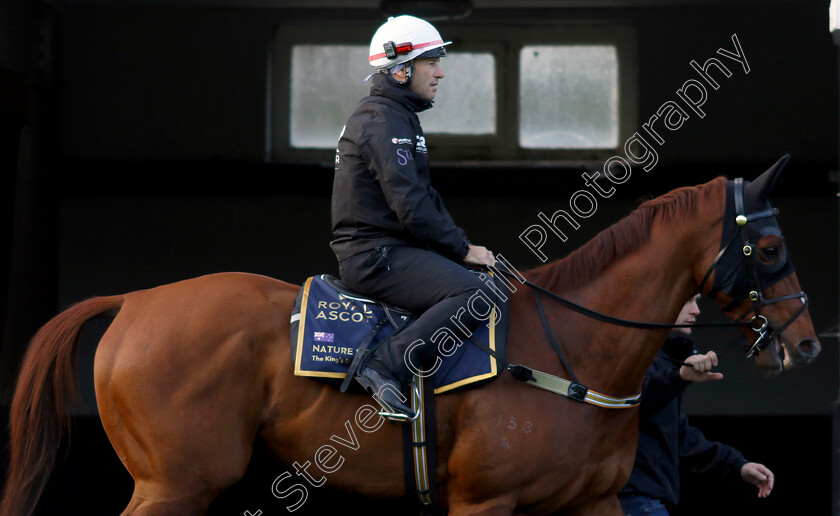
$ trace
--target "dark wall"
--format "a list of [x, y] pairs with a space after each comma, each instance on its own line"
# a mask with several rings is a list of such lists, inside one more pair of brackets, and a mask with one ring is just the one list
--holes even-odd
[[[352, 10], [344, 11], [159, 8], [155, 9], [81, 9], [65, 12], [61, 22], [62, 152], [70, 160], [189, 160], [218, 158], [262, 161], [265, 155], [266, 70], [272, 30], [314, 21], [330, 32], [371, 33], [384, 18], [376, 11]], [[563, 31], [564, 24], [581, 25], [597, 32], [599, 23], [629, 24], [636, 27], [638, 38], [638, 125], [647, 121], [666, 100], [678, 100], [676, 92], [686, 80], [699, 78], [689, 63], [717, 56], [734, 73], [728, 80], [713, 72], [722, 87], [709, 91], [703, 119], [693, 114], [682, 128], [668, 135], [660, 153], [661, 164], [773, 161], [786, 151], [805, 161], [835, 163], [838, 131], [834, 48], [827, 27], [828, 1], [791, 2], [714, 2], [707, 6], [643, 7], [628, 9], [477, 9], [466, 21], [439, 23], [447, 38], [459, 39], [459, 29], [493, 23], [536, 25], [535, 31]], [[750, 68], [749, 74], [733, 61], [716, 54], [718, 48], [733, 50], [732, 35], [736, 33]], [[326, 72], [312, 81], [342, 81]]]
[[[255, 196], [237, 195], [109, 197], [64, 198], [61, 209], [61, 290], [64, 304], [91, 295], [106, 295], [149, 287], [202, 274], [228, 270], [255, 272], [301, 284], [307, 276], [320, 273], [338, 274], [329, 246], [329, 198], [323, 195], [301, 194]], [[721, 356], [720, 370], [726, 375], [726, 381], [701, 385], [687, 391], [686, 409], [693, 414], [830, 414], [837, 395], [837, 349], [831, 339], [826, 340], [823, 352], [816, 364], [769, 379], [745, 358], [739, 346], [726, 346], [739, 334], [733, 330], [695, 330], [702, 349], [715, 349]], [[837, 238], [836, 202], [833, 198], [783, 197], [773, 202], [781, 211], [780, 219], [801, 283], [811, 298], [811, 315], [818, 332], [834, 324], [836, 305], [837, 252], [834, 246], [814, 248], [814, 242]], [[448, 209], [470, 233], [473, 241], [485, 243], [523, 270], [539, 262], [518, 240], [519, 233], [536, 221], [537, 212], [552, 213], [561, 206], [557, 197], [506, 196], [498, 199], [454, 194], [447, 198]], [[597, 214], [597, 219], [570, 237], [582, 241], [630, 211], [635, 200], [605, 202]], [[553, 257], [575, 247], [577, 242], [562, 244], [557, 240], [546, 244], [544, 251]], [[703, 303], [704, 321], [722, 320], [721, 311], [711, 303]]]
[[[260, 164], [265, 154], [266, 70], [271, 29], [318, 18], [338, 30], [379, 23], [378, 14], [355, 11], [326, 13], [302, 10], [192, 9], [84, 9], [65, 12], [61, 25], [61, 146], [65, 166], [57, 173], [61, 191], [60, 298], [62, 305], [91, 295], [125, 291], [221, 270], [249, 270], [299, 282], [311, 274], [336, 271], [329, 247], [329, 197], [332, 172], [328, 165]], [[441, 23], [443, 32], [457, 37], [458, 26], [500, 22], [550, 24], [621, 22], [637, 26], [640, 126], [688, 80], [700, 78], [689, 62], [716, 57], [730, 66], [732, 77], [717, 76], [721, 88], [708, 90], [704, 119], [693, 114], [678, 131], [663, 132], [666, 142], [658, 148], [659, 164], [648, 173], [637, 169], [566, 244], [551, 241], [544, 250], [552, 257], [562, 256], [631, 210], [640, 196], [661, 194], [673, 187], [704, 182], [720, 175], [755, 177], [788, 151], [794, 157], [775, 195], [802, 283], [812, 299], [812, 316], [818, 332], [837, 325], [837, 186], [827, 179], [837, 160], [837, 90], [835, 48], [827, 28], [827, 2], [775, 2], [772, 9], [741, 2], [676, 8], [499, 10], [478, 10], [463, 23]], [[471, 236], [524, 267], [538, 263], [517, 237], [543, 211], [550, 213], [567, 205], [570, 194], [584, 185], [578, 169], [437, 167], [434, 180], [457, 220]], [[829, 340], [822, 358], [809, 370], [768, 383], [735, 352], [725, 357], [729, 380], [687, 399], [688, 411], [706, 414], [781, 413], [830, 413], [838, 381], [835, 348]], [[733, 34], [737, 34], [750, 71], [716, 53], [719, 48], [734, 50]], [[806, 391], [813, 376], [823, 387], [804, 399], [781, 394]], [[708, 334], [708, 347], [716, 349], [731, 339], [725, 334]], [[732, 397], [730, 391], [762, 393]], [[429, 140], [434, 161], [434, 135]]]
[[[85, 297], [135, 290], [212, 272], [236, 270], [260, 273], [299, 283], [312, 274], [337, 271], [329, 246], [329, 200], [332, 172], [328, 165], [305, 163], [265, 163], [268, 43], [274, 26], [318, 19], [375, 28], [382, 16], [372, 10], [334, 11], [185, 8], [87, 8], [58, 12], [55, 98], [59, 113], [46, 119], [59, 133], [48, 181], [55, 190], [49, 228], [27, 233], [59, 261], [36, 270], [55, 284], [30, 290], [44, 314]], [[837, 169], [838, 144], [837, 57], [827, 29], [828, 2], [717, 2], [707, 6], [649, 7], [610, 9], [478, 10], [462, 24], [528, 21], [575, 23], [610, 21], [633, 23], [638, 33], [638, 124], [642, 124], [689, 79], [698, 77], [689, 61], [705, 62], [720, 48], [732, 49], [731, 36], [736, 33], [750, 64], [749, 75], [736, 68], [707, 99], [705, 119], [693, 116], [658, 149], [660, 164], [648, 173], [639, 170], [564, 244], [552, 240], [544, 249], [551, 257], [561, 257], [631, 210], [641, 196], [661, 194], [674, 187], [708, 181], [718, 175], [755, 177], [788, 151], [794, 156], [776, 191], [774, 202], [803, 287], [811, 298], [811, 315], [818, 332], [838, 331], [838, 184], [829, 182], [828, 172]], [[830, 418], [839, 382], [836, 340], [823, 338], [823, 353], [813, 366], [766, 379], [729, 343], [732, 332], [705, 332], [698, 337], [701, 348], [719, 350], [726, 380], [689, 389], [684, 409], [715, 438], [735, 444], [778, 471], [778, 492], [765, 504], [745, 499], [732, 514], [756, 510], [778, 515], [797, 508], [810, 515], [826, 512], [830, 453]], [[577, 168], [491, 167], [436, 167], [435, 180], [457, 222], [472, 236], [524, 269], [538, 262], [517, 238], [541, 210], [548, 213], [567, 206], [569, 196], [583, 185]], [[92, 417], [81, 417], [81, 433], [92, 432], [52, 488], [51, 503], [61, 505], [85, 492], [69, 479], [92, 478], [105, 470], [119, 487], [108, 493], [119, 508], [128, 481]], [[0, 30], [0, 61], [24, 84], [36, 78], [33, 56], [11, 47], [36, 40], [31, 33], [13, 41]], [[258, 462], [226, 507], [241, 513], [276, 465]], [[81, 379], [88, 403], [80, 412], [93, 414], [90, 368], [93, 346], [88, 344], [81, 357]], [[0, 352], [2, 371], [13, 371], [26, 339], [21, 333]], [[684, 515], [708, 508], [702, 489], [713, 484], [689, 483]], [[41, 22], [37, 12], [18, 13], [0, 5], [0, 28], [11, 13], [31, 28]], [[704, 303], [704, 317], [717, 318], [720, 311]], [[442, 23], [444, 33], [457, 33], [459, 23]], [[796, 474], [807, 467], [816, 481]], [[787, 441], [797, 434], [802, 441], [794, 448]], [[815, 457], [816, 463], [801, 464], [801, 457]], [[87, 449], [102, 465], [84, 458]], [[283, 509], [266, 503], [264, 513]], [[805, 507], [797, 494], [809, 492]]]

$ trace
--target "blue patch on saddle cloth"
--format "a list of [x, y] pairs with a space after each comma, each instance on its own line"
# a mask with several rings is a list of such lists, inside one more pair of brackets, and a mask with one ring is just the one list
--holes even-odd
[[[371, 346], [411, 322], [413, 318], [411, 313], [353, 293], [337, 279], [329, 275], [321, 275], [308, 278], [296, 299], [291, 318], [290, 332], [292, 357], [295, 375], [312, 377], [338, 384], [344, 378], [359, 346], [367, 334], [382, 320], [383, 324], [375, 336]], [[504, 302], [494, 299], [493, 313], [473, 333], [473, 337], [495, 352], [496, 359], [468, 340], [455, 342], [452, 338], [439, 343], [438, 352], [441, 361], [432, 378], [436, 394], [497, 377], [499, 364], [504, 360], [509, 306], [509, 300], [505, 294]], [[498, 292], [508, 292], [507, 287], [496, 278]], [[483, 307], [476, 310], [483, 314], [491, 311], [486, 302], [482, 302]]]

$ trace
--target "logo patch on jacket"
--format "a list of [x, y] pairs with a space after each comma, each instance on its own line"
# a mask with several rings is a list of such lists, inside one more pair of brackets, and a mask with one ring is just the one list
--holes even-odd
[[399, 138], [395, 137], [391, 140], [393, 144], [397, 145], [410, 144], [413, 142], [411, 138]]
[[417, 143], [415, 149], [416, 152], [425, 153], [427, 153], [427, 149], [426, 144], [425, 137], [421, 135], [417, 135], [416, 137], [417, 139]]
[[409, 161], [414, 159], [411, 149], [397, 149], [396, 154], [397, 152], [397, 160], [400, 165], [406, 165]]

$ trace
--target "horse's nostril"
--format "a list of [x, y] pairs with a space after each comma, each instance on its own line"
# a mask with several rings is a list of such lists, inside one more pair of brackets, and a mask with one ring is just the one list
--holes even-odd
[[802, 339], [797, 345], [797, 350], [800, 355], [804, 357], [810, 358], [814, 357], [818, 355], [821, 349], [819, 342], [815, 340], [811, 339]]

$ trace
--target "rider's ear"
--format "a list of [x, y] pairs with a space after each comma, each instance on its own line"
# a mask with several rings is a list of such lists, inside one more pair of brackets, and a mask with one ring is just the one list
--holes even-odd
[[785, 154], [769, 169], [745, 187], [745, 194], [747, 206], [757, 206], [766, 202], [773, 187], [780, 173], [790, 158], [790, 154]]

